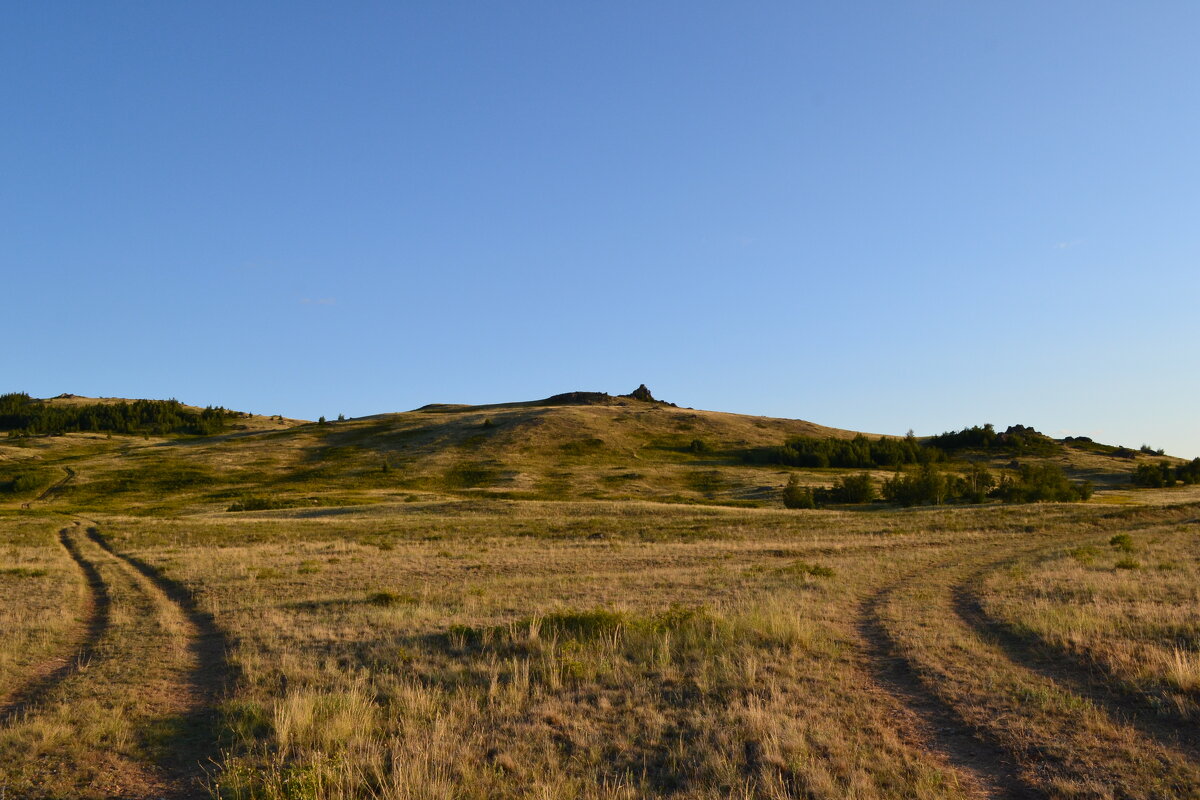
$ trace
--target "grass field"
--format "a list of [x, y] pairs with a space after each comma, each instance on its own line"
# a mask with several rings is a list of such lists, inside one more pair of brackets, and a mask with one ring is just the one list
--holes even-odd
[[[786, 425], [677, 409], [567, 409], [566, 417], [517, 406], [275, 429], [187, 441], [69, 436], [5, 447], [0, 456], [55, 471], [55, 479], [0, 509], [0, 796], [38, 798], [935, 798], [968, 797], [1183, 798], [1200, 794], [1200, 489], [1131, 491], [1113, 482], [1088, 503], [786, 511], [777, 498], [788, 471], [720, 458], [722, 451], [774, 441]], [[252, 497], [263, 510], [226, 511]], [[1092, 453], [1080, 472], [1103, 472]], [[636, 415], [662, 414], [666, 427]], [[694, 437], [713, 444], [689, 453]]]

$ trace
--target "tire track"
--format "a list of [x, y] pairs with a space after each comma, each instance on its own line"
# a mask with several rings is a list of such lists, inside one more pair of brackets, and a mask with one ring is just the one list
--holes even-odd
[[219, 755], [218, 742], [219, 718], [216, 708], [218, 702], [234, 678], [227, 658], [228, 640], [209, 614], [200, 609], [193, 595], [181, 584], [167, 577], [158, 569], [137, 557], [126, 554], [114, 548], [96, 526], [87, 528], [87, 538], [144, 579], [146, 586], [156, 593], [180, 615], [186, 631], [187, 649], [192, 665], [177, 688], [183, 711], [173, 718], [168, 729], [159, 735], [165, 735], [165, 746], [160, 748], [162, 756], [156, 766], [163, 771], [171, 784], [171, 791], [162, 797], [178, 800], [210, 797], [204, 786], [205, 764], [214, 763]]
[[[920, 573], [911, 573], [875, 594], [867, 607], [865, 634], [874, 635], [885, 653], [897, 654], [904, 665], [895, 687], [910, 696], [941, 734], [954, 734], [944, 745], [961, 764], [964, 754], [953, 750], [959, 737], [970, 732], [989, 749], [982, 771], [997, 779], [992, 785], [1009, 797], [1056, 797], [1066, 793], [1129, 798], [1200, 797], [1200, 766], [1195, 759], [1128, 724], [1085, 695], [1076, 694], [1050, 674], [1043, 674], [1014, 658], [986, 630], [981, 631], [960, 615], [955, 591], [991, 570], [1063, 544], [1014, 548], [985, 565], [941, 561], [929, 579], [935, 595], [927, 598], [914, 591], [905, 601], [899, 598], [913, 590]], [[921, 649], [909, 655], [902, 652], [912, 637]], [[967, 751], [966, 766], [973, 764]]]
[[953, 610], [962, 622], [999, 647], [1009, 659], [1026, 669], [1054, 683], [1062, 685], [1101, 708], [1111, 717], [1135, 728], [1143, 735], [1155, 740], [1165, 747], [1183, 749], [1191, 759], [1200, 762], [1200, 731], [1191, 723], [1180, 720], [1175, 724], [1161, 711], [1148, 704], [1146, 695], [1124, 687], [1098, 665], [1087, 664], [1074, 655], [1032, 634], [1022, 634], [1003, 621], [990, 616], [983, 607], [977, 593], [980, 581], [987, 570], [980, 570], [952, 589]]
[[[103, 625], [93, 617], [87, 649], [95, 656], [74, 669], [62, 670], [55, 681], [39, 681], [36, 702], [26, 703], [23, 714], [9, 717], [8, 731], [19, 767], [14, 775], [13, 796], [52, 800], [70, 797], [90, 798], [119, 797], [125, 800], [171, 798], [161, 772], [142, 760], [135, 736], [157, 712], [145, 689], [147, 679], [153, 679], [170, 660], [160, 655], [166, 631], [157, 604], [134, 577], [119, 561], [100, 549], [79, 528], [60, 531], [60, 540], [83, 570], [95, 592], [103, 591]], [[51, 731], [55, 747], [49, 752], [39, 743], [42, 729]]]
[[59, 685], [71, 675], [83, 669], [92, 661], [111, 622], [111, 598], [108, 587], [96, 566], [83, 555], [67, 528], [59, 530], [58, 538], [61, 545], [79, 568], [88, 586], [83, 613], [85, 618], [83, 635], [72, 647], [77, 648], [74, 656], [65, 660], [58, 666], [47, 670], [48, 665], [37, 671], [43, 673], [12, 694], [7, 703], [0, 707], [0, 724], [6, 724], [42, 702]]
[[968, 797], [1020, 800], [1045, 796], [1022, 780], [1009, 754], [998, 740], [968, 723], [954, 708], [928, 689], [918, 676], [913, 664], [903, 655], [900, 644], [888, 629], [880, 612], [893, 595], [916, 582], [925, 570], [946, 568], [957, 556], [921, 567], [878, 590], [863, 602], [859, 615], [857, 629], [870, 662], [869, 671], [876, 682], [912, 715], [902, 722], [926, 748], [941, 756], [958, 774]]

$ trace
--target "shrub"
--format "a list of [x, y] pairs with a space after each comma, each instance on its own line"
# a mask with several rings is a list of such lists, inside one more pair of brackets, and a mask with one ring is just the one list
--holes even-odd
[[801, 485], [798, 476], [791, 475], [783, 491], [783, 501], [786, 508], [793, 509], [816, 509], [816, 502], [812, 490]]
[[1130, 534], [1126, 533], [1121, 533], [1113, 536], [1109, 541], [1109, 545], [1123, 552], [1133, 552], [1134, 548], [1133, 540]]
[[1035, 502], [1044, 501], [1071, 502], [1089, 499], [1092, 493], [1092, 486], [1089, 481], [1078, 484], [1071, 483], [1060, 467], [1054, 464], [1043, 464], [1029, 465], [1020, 465], [1017, 475], [1002, 478], [993, 495], [1008, 502]]
[[1129, 557], [1125, 557], [1115, 563], [1115, 569], [1136, 570], [1141, 568], [1141, 563], [1135, 559]]
[[1100, 552], [1094, 547], [1085, 545], [1074, 548], [1067, 552], [1071, 557], [1083, 564], [1091, 564]]
[[1147, 488], [1160, 488], [1174, 485], [1176, 477], [1172, 470], [1170, 463], [1165, 460], [1156, 464], [1145, 463], [1138, 465], [1133, 474], [1133, 481], [1134, 485]]
[[947, 476], [947, 496], [970, 503], [982, 503], [986, 501], [989, 493], [996, 485], [995, 477], [983, 464], [971, 464], [966, 475], [962, 476]]
[[413, 595], [404, 595], [385, 590], [372, 593], [367, 596], [367, 602], [372, 605], [383, 607], [390, 607], [405, 604], [414, 604], [418, 601]]
[[925, 442], [926, 446], [939, 448], [948, 451], [967, 449], [1004, 449], [1018, 454], [1033, 453], [1049, 454], [1060, 447], [1054, 440], [1030, 427], [1022, 425], [1010, 426], [1004, 433], [997, 433], [991, 423], [983, 426], [973, 426], [957, 432], [949, 432], [931, 437]]
[[547, 614], [540, 621], [540, 625], [534, 625], [537, 629], [548, 632], [552, 632], [569, 639], [584, 640], [594, 639], [611, 633], [621, 627], [634, 623], [634, 618], [624, 612], [603, 608], [581, 610], [577, 609], [560, 609]]
[[869, 473], [864, 472], [856, 475], [843, 476], [836, 481], [832, 488], [809, 488], [801, 486], [798, 476], [792, 475], [783, 491], [784, 507], [796, 509], [808, 509], [819, 508], [831, 503], [860, 504], [872, 502], [876, 497], [876, 490], [874, 482]]
[[945, 455], [941, 450], [921, 445], [911, 434], [903, 439], [881, 437], [873, 442], [860, 433], [851, 439], [804, 437], [794, 437], [781, 446], [761, 449], [748, 454], [748, 461], [812, 468], [866, 468], [880, 466], [896, 466], [944, 459]]
[[945, 476], [932, 464], [925, 464], [906, 473], [897, 472], [893, 478], [883, 481], [883, 495], [885, 499], [906, 506], [925, 504], [941, 505], [947, 498], [948, 483]]
[[56, 473], [51, 471], [34, 469], [21, 471], [13, 474], [6, 478], [0, 476], [0, 491], [15, 493], [21, 493], [32, 492], [44, 488], [52, 483]]
[[830, 493], [830, 497], [834, 502], [851, 503], [870, 503], [876, 498], [876, 492], [874, 482], [869, 473], [863, 472], [856, 475], [844, 476], [836, 482]]

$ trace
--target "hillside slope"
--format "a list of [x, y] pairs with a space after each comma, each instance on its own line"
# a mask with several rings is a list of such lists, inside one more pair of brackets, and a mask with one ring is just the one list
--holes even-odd
[[[240, 414], [222, 434], [202, 437], [124, 436], [89, 432], [11, 440], [0, 446], [0, 470], [35, 472], [25, 491], [0, 497], [5, 506], [37, 501], [70, 507], [133, 513], [194, 513], [389, 502], [414, 502], [472, 497], [517, 500], [644, 500], [731, 505], [778, 506], [781, 486], [795, 473], [808, 485], [828, 486], [841, 472], [828, 469], [798, 469], [754, 462], [749, 456], [798, 436], [849, 439], [857, 433], [803, 421], [688, 409], [627, 396], [574, 392], [538, 401], [475, 406], [434, 404], [411, 411], [320, 424]], [[1111, 487], [1126, 482], [1136, 460], [1117, 457], [1101, 448], [1063, 445], [1035, 459], [1055, 462], [1071, 473]], [[998, 469], [1010, 465], [1008, 455], [970, 454]], [[880, 480], [892, 471], [875, 470]]]

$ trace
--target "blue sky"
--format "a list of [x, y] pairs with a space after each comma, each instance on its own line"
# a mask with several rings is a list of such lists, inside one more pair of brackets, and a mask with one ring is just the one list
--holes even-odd
[[691, 407], [792, 417], [881, 433], [930, 433], [990, 421], [1199, 456], [1196, 302], [1200, 294], [1200, 104], [1198, 100], [1200, 5], [1193, 3], [374, 3], [54, 3], [7, 3], [0, 18], [0, 272], [3, 276], [1, 391], [159, 397], [309, 418], [409, 409], [430, 402], [504, 402], [578, 389], [626, 392], [645, 381], [658, 396]]

